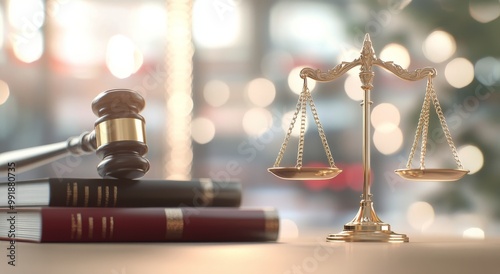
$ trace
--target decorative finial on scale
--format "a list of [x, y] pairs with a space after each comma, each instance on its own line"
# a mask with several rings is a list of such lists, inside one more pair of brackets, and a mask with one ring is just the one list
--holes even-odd
[[359, 74], [362, 84], [361, 88], [365, 91], [370, 91], [373, 87], [372, 82], [373, 84], [374, 72], [372, 71], [372, 67], [375, 60], [377, 60], [368, 32], [365, 36], [361, 53], [361, 61], [360, 74]]

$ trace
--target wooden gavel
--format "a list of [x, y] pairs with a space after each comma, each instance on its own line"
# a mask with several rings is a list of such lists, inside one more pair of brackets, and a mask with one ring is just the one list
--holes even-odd
[[63, 142], [8, 152], [0, 154], [0, 176], [6, 176], [9, 168], [8, 163], [15, 163], [16, 172], [22, 172], [54, 161], [68, 155], [81, 155], [95, 152], [102, 159], [97, 168], [98, 174], [104, 178], [134, 179], [142, 177], [149, 169], [150, 163], [144, 156], [148, 150], [145, 132], [145, 119], [139, 113], [145, 107], [145, 102], [142, 96], [136, 92], [128, 89], [112, 89], [101, 93], [92, 101], [92, 110], [98, 118], [93, 131], [84, 133], [77, 137], [72, 137]]

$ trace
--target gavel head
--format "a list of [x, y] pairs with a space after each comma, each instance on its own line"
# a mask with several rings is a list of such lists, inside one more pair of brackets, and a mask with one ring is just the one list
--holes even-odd
[[144, 100], [141, 95], [134, 91], [126, 89], [112, 89], [101, 93], [92, 101], [92, 108], [95, 115], [99, 117], [95, 123], [96, 154], [103, 160], [97, 166], [98, 174], [104, 178], [136, 179], [141, 177], [149, 170], [150, 164], [148, 160], [143, 156], [149, 151], [146, 143], [145, 126], [145, 119], [138, 113], [144, 108], [145, 104]]

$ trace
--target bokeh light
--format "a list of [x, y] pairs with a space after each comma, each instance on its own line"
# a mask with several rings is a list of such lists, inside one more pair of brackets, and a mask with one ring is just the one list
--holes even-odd
[[16, 58], [25, 63], [31, 63], [41, 58], [44, 50], [44, 39], [41, 30], [45, 20], [45, 6], [43, 1], [39, 0], [10, 0], [7, 4], [7, 16], [9, 24], [13, 27], [13, 33], [10, 40]]
[[[296, 94], [300, 94], [302, 92], [304, 81], [305, 80], [300, 77], [300, 71], [305, 67], [296, 67], [290, 71], [288, 78], [288, 83], [290, 90]], [[307, 79], [307, 83], [308, 89], [312, 92], [314, 89], [316, 85], [316, 81], [312, 79], [308, 78]]]
[[500, 81], [500, 59], [491, 56], [487, 56], [478, 60], [475, 64], [474, 67], [475, 78], [484, 85], [489, 86], [497, 85]]
[[149, 3], [145, 2], [138, 10], [136, 14], [137, 17], [135, 18], [136, 22], [134, 25], [136, 29], [134, 32], [139, 36], [138, 40], [146, 42], [150, 42], [155, 40], [159, 35], [164, 35], [167, 30], [167, 12], [162, 3]]
[[280, 47], [296, 51], [307, 51], [313, 54], [324, 57], [329, 56], [336, 56], [340, 51], [339, 45], [345, 38], [345, 21], [341, 19], [340, 12], [334, 4], [309, 1], [278, 1], [271, 9], [269, 21], [269, 31], [272, 42], [276, 44]]
[[[193, 30], [193, 37], [198, 46], [206, 48], [222, 48], [231, 46], [236, 44], [241, 35], [241, 16], [240, 5], [229, 4], [221, 1], [194, 1], [192, 18]], [[175, 26], [171, 26], [171, 30], [175, 31]]]
[[408, 50], [403, 46], [399, 44], [393, 43], [386, 45], [382, 50], [380, 54], [380, 58], [384, 61], [392, 61], [396, 64], [400, 65], [402, 68], [407, 69], [409, 66], [411, 62], [410, 56]]
[[362, 101], [364, 98], [364, 92], [360, 85], [362, 85], [358, 75], [348, 75], [344, 83], [344, 87], [345, 91], [349, 98], [355, 101]]
[[250, 101], [257, 106], [261, 107], [265, 107], [269, 105], [274, 101], [276, 94], [276, 89], [274, 85], [270, 80], [263, 78], [258, 78], [249, 82], [246, 87], [247, 95]]
[[142, 65], [143, 61], [143, 57], [142, 53], [138, 50], [131, 39], [123, 35], [115, 35], [109, 39], [107, 47], [106, 56], [106, 64], [111, 73], [116, 77], [120, 79], [123, 79], [128, 77], [137, 71]]
[[482, 240], [485, 238], [485, 234], [483, 230], [480, 228], [476, 227], [473, 227], [466, 229], [463, 233], [462, 237], [465, 239], [469, 239]]
[[193, 160], [193, 155], [191, 129], [193, 103], [192, 96], [193, 74], [193, 57], [194, 47], [192, 43], [192, 22], [191, 18], [192, 14], [192, 5], [188, 4], [183, 1], [166, 1], [166, 9], [169, 13], [168, 19], [168, 29], [165, 36], [166, 42], [167, 40], [164, 59], [165, 71], [163, 75], [166, 78], [164, 83], [165, 91], [166, 110], [165, 117], [169, 118], [165, 120], [164, 128], [163, 163], [164, 179], [189, 180], [192, 176], [191, 171]]
[[56, 16], [51, 17], [51, 23], [54, 27], [54, 31], [51, 35], [51, 39], [48, 42], [51, 55], [61, 63], [69, 65], [72, 69], [66, 71], [79, 78], [87, 78], [98, 77], [99, 71], [103, 61], [106, 59], [106, 48], [110, 35], [102, 35], [106, 28], [97, 26], [89, 17], [94, 16], [98, 16], [100, 9], [88, 1], [74, 0], [58, 7], [59, 11]]
[[214, 123], [210, 120], [206, 118], [202, 117], [199, 117], [192, 120], [191, 128], [191, 134], [194, 141], [200, 144], [205, 144], [210, 142], [214, 138], [216, 130], [215, 127]]
[[469, 12], [472, 18], [481, 23], [488, 23], [492, 21], [497, 19], [500, 15], [500, 3], [495, 0], [491, 0], [489, 1], [469, 1]]
[[484, 163], [484, 157], [482, 152], [478, 147], [471, 145], [467, 145], [460, 147], [457, 151], [460, 157], [460, 159], [464, 168], [470, 170], [469, 174], [473, 174], [479, 171], [483, 167]]
[[392, 104], [388, 103], [383, 103], [376, 105], [373, 109], [371, 113], [371, 123], [375, 129], [380, 129], [387, 126], [391, 127], [395, 127], [399, 126], [400, 120], [400, 112], [397, 107]]
[[45, 8], [44, 1], [40, 0], [10, 0], [8, 2], [7, 9], [8, 17], [10, 25], [20, 31], [24, 32], [24, 38], [29, 38], [30, 34], [39, 29], [44, 24], [45, 18]]
[[386, 103], [381, 103], [373, 108], [371, 115], [371, 123], [375, 129], [373, 137], [373, 141], [376, 149], [386, 155], [395, 153], [397, 151], [401, 148], [403, 141], [403, 135], [401, 129], [399, 128], [400, 118], [400, 113], [397, 107], [392, 104]]
[[229, 100], [230, 94], [230, 89], [228, 84], [222, 81], [218, 80], [211, 80], [205, 84], [203, 91], [203, 95], [206, 102], [210, 105], [214, 107], [219, 107], [225, 104]]
[[10, 95], [10, 92], [8, 84], [5, 81], [1, 80], [0, 81], [0, 105], [4, 104], [8, 99]]
[[40, 30], [36, 30], [30, 34], [30, 38], [24, 37], [17, 37], [17, 39], [14, 39], [10, 42], [14, 43], [12, 45], [14, 54], [19, 60], [25, 63], [31, 63], [36, 61], [40, 59], [44, 51], [44, 41], [43, 36]]
[[65, 32], [60, 39], [57, 40], [57, 43], [53, 42], [51, 46], [54, 56], [65, 62], [75, 66], [96, 65], [102, 62], [104, 54], [95, 53], [99, 47], [99, 46], [93, 35], [88, 32], [79, 31], [75, 32]]
[[[345, 62], [350, 62], [360, 57], [360, 50], [357, 48], [352, 47], [344, 50], [340, 53], [338, 59], [337, 57], [337, 61], [338, 63]], [[352, 71], [353, 69], [348, 72], [348, 73]]]
[[385, 124], [386, 126], [375, 129], [373, 136], [373, 142], [376, 148], [379, 152], [383, 154], [388, 155], [392, 154], [398, 151], [401, 147], [403, 143], [403, 136], [402, 132], [400, 128], [396, 126], [388, 124]]
[[427, 202], [420, 201], [418, 202], [412, 203], [409, 207], [407, 211], [407, 220], [410, 225], [415, 229], [423, 232], [425, 230], [431, 226], [434, 222], [435, 217], [435, 213], [433, 207]]
[[429, 35], [425, 40], [422, 48], [423, 52], [427, 59], [435, 63], [440, 63], [448, 59], [455, 53], [456, 49], [456, 44], [455, 40], [452, 35], [444, 31], [436, 30]]
[[69, 1], [63, 5], [59, 6], [61, 12], [58, 12], [57, 15], [52, 18], [57, 25], [64, 28], [70, 28], [74, 30], [76, 29], [80, 31], [89, 28], [90, 26], [88, 19], [88, 15], [95, 11], [92, 6], [88, 1], [80, 0]]
[[289, 239], [294, 239], [299, 237], [299, 230], [298, 226], [293, 220], [287, 219], [281, 219], [279, 223], [280, 230], [279, 232], [279, 236], [280, 240]]
[[272, 114], [268, 110], [261, 108], [252, 108], [245, 113], [243, 117], [242, 123], [244, 131], [251, 136], [258, 136], [262, 134], [268, 130], [272, 125]]
[[462, 88], [468, 85], [473, 81], [474, 77], [474, 67], [472, 63], [468, 60], [464, 58], [455, 58], [446, 65], [445, 72], [445, 77], [450, 85], [456, 88]]
[[190, 114], [192, 112], [193, 108], [193, 102], [192, 98], [188, 95], [186, 94], [176, 93], [171, 96], [167, 103], [167, 107], [169, 111], [174, 112], [179, 115], [182, 116], [186, 116]]
[[0, 7], [0, 49], [2, 49], [4, 45], [4, 36], [6, 36], [6, 29], [4, 23], [4, 12], [2, 7]]

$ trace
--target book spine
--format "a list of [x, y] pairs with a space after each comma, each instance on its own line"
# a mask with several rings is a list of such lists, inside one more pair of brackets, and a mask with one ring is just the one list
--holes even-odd
[[278, 238], [279, 220], [275, 210], [255, 209], [211, 208], [70, 208], [59, 207], [61, 208], [41, 208], [42, 220], [41, 242], [216, 242], [239, 241], [274, 241]]
[[56, 207], [238, 207], [241, 202], [241, 184], [237, 182], [225, 182], [213, 181], [209, 179], [202, 179], [190, 181], [141, 180], [132, 180], [64, 178], [62, 179], [50, 179], [50, 199], [49, 206]]

